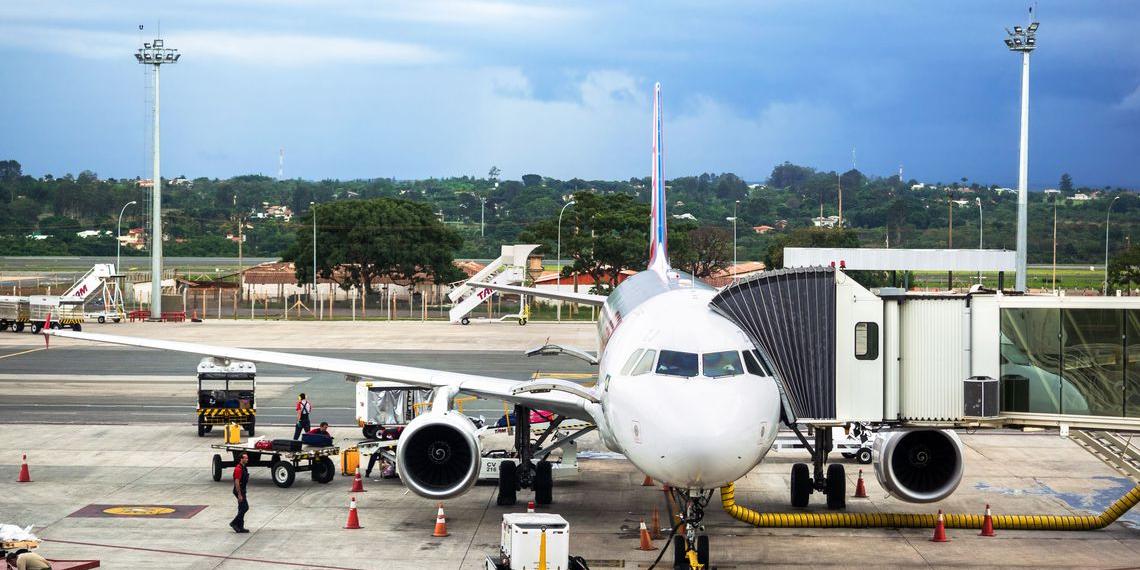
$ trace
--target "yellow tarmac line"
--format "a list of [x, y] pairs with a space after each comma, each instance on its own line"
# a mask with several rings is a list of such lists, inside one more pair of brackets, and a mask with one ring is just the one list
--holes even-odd
[[0, 359], [3, 359], [13, 357], [38, 351], [45, 350], [44, 348], [34, 348], [36, 349], [31, 349], [11, 354], [0, 356]]

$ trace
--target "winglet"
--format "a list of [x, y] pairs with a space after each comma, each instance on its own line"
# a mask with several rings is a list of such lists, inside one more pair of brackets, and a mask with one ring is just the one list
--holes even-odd
[[657, 273], [664, 279], [670, 267], [667, 254], [667, 207], [665, 195], [665, 184], [663, 166], [663, 148], [660, 83], [656, 83], [654, 92], [652, 151], [650, 245], [648, 269]]
[[44, 326], [41, 330], [41, 334], [43, 335], [45, 343], [45, 350], [49, 348], [49, 342], [50, 336], [48, 332], [51, 328], [51, 312], [49, 311], [46, 318]]

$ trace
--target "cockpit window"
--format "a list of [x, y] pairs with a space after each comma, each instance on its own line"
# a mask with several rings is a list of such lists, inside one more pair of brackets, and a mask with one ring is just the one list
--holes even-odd
[[745, 362], [749, 373], [759, 376], [772, 376], [771, 368], [770, 364], [766, 361], [758, 350], [745, 351]]
[[706, 353], [702, 355], [704, 376], [713, 378], [717, 378], [744, 374], [744, 369], [741, 363], [739, 351], [723, 351], [719, 352]]
[[671, 375], [685, 377], [694, 377], [698, 375], [698, 355], [691, 353], [663, 350], [662, 349], [656, 369], [657, 374]]
[[621, 375], [628, 376], [633, 368], [645, 351], [643, 349], [639, 349], [632, 354], [624, 365], [621, 370]]
[[630, 375], [634, 376], [649, 373], [653, 368], [654, 359], [656, 355], [656, 350], [645, 350], [640, 361], [631, 370]]

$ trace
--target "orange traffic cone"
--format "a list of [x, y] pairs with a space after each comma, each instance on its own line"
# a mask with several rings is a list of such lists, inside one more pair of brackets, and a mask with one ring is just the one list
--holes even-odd
[[935, 542], [949, 542], [949, 539], [946, 534], [943, 514], [940, 508], [938, 512], [938, 516], [933, 535], [930, 541]]
[[535, 511], [535, 502], [533, 501], [529, 501], [527, 507], [527, 513], [534, 513]]
[[653, 546], [645, 521], [642, 519], [640, 522], [639, 535], [640, 533], [640, 543], [636, 550], [647, 551], [657, 550], [657, 547]]
[[351, 496], [348, 519], [344, 528], [347, 529], [359, 529], [363, 527], [360, 524], [358, 514], [355, 498]]
[[989, 504], [986, 504], [985, 513], [982, 528], [978, 536], [989, 537], [997, 536], [995, 532], [994, 532], [992, 516]]
[[651, 522], [651, 538], [654, 540], [662, 540], [659, 513], [659, 509], [655, 506], [652, 513]]
[[361, 493], [366, 492], [363, 487], [362, 478], [360, 474], [360, 469], [357, 467], [355, 475], [350, 493]]
[[26, 454], [23, 454], [22, 464], [20, 470], [17, 481], [18, 483], [32, 482], [27, 462]]
[[449, 536], [446, 525], [446, 517], [444, 513], [442, 502], [438, 503], [438, 509], [434, 531], [432, 537], [445, 537]]
[[868, 498], [863, 477], [863, 472], [861, 468], [859, 472], [854, 498]]
[[655, 485], [652, 478], [650, 476], [646, 475], [643, 481], [642, 486], [653, 486]]

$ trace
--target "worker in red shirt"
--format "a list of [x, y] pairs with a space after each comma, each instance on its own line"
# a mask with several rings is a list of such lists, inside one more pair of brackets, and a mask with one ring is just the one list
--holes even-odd
[[312, 409], [312, 404], [307, 399], [305, 393], [300, 393], [298, 399], [296, 406], [297, 420], [293, 440], [299, 439], [302, 433], [306, 433], [311, 429], [310, 416]]
[[244, 517], [249, 508], [246, 491], [248, 481], [249, 477], [247, 464], [249, 458], [248, 453], [243, 453], [240, 458], [239, 462], [234, 468], [233, 474], [234, 480], [233, 493], [238, 502], [238, 510], [236, 515], [230, 524], [231, 528], [237, 533], [249, 533], [250, 531], [244, 527]]

